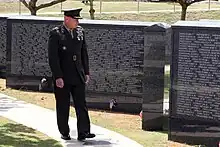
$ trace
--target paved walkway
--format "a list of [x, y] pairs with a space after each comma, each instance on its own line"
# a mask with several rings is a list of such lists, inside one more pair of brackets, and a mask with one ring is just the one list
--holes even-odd
[[85, 145], [91, 147], [98, 147], [96, 146], [103, 147], [141, 147], [141, 145], [134, 141], [115, 132], [96, 126], [92, 124], [91, 127], [91, 132], [95, 133], [96, 137], [92, 139], [89, 139], [83, 142], [80, 142], [76, 140], [77, 136], [76, 123], [76, 119], [71, 117], [70, 118], [69, 123], [71, 131], [71, 136], [72, 140], [68, 141], [63, 141], [65, 140], [60, 139], [60, 135], [57, 129], [56, 120], [56, 115], [55, 111], [50, 110], [31, 104], [16, 99], [5, 95], [4, 94], [0, 94], [0, 116], [2, 116], [12, 120], [16, 122], [32, 128], [37, 130], [43, 133], [56, 140], [60, 141], [63, 146], [66, 147], [80, 147]]

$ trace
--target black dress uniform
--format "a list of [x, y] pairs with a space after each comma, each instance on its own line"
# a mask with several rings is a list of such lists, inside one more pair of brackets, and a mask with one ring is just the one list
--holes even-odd
[[[89, 75], [89, 62], [88, 58], [87, 47], [85, 39], [85, 33], [82, 27], [78, 26], [78, 27], [71, 31], [64, 25], [56, 27], [50, 32], [48, 44], [48, 50], [49, 64], [52, 72], [54, 84], [54, 90], [56, 101], [57, 120], [58, 128], [62, 136], [69, 138], [69, 133], [70, 131], [68, 123], [70, 102], [70, 92], [72, 95], [75, 107], [77, 119], [78, 139], [81, 140], [87, 138], [95, 137], [93, 133], [91, 136], [90, 129], [90, 122], [87, 108], [85, 98], [85, 75]], [[56, 79], [62, 78], [64, 82], [64, 87], [60, 88], [56, 86]], [[74, 15], [74, 14], [70, 12], [76, 12], [72, 10], [67, 12]]]

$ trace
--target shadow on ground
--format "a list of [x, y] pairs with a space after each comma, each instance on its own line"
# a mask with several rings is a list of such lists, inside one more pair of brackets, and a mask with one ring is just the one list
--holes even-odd
[[8, 123], [0, 125], [0, 142], [1, 146], [8, 146], [25, 147], [23, 146], [30, 147], [35, 147], [33, 146], [40, 147], [62, 147], [58, 142], [52, 139], [49, 139], [41, 134], [41, 135], [35, 131], [36, 130], [24, 126], [20, 124]]

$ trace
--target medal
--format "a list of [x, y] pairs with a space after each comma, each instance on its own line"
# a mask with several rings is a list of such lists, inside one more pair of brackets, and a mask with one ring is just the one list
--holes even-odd
[[66, 48], [67, 47], [63, 46], [63, 50], [66, 50]]

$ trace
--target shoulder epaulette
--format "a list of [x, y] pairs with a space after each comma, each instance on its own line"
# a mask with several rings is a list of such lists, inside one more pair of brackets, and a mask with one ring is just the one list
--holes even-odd
[[51, 30], [58, 30], [59, 28], [60, 27], [55, 27]]

